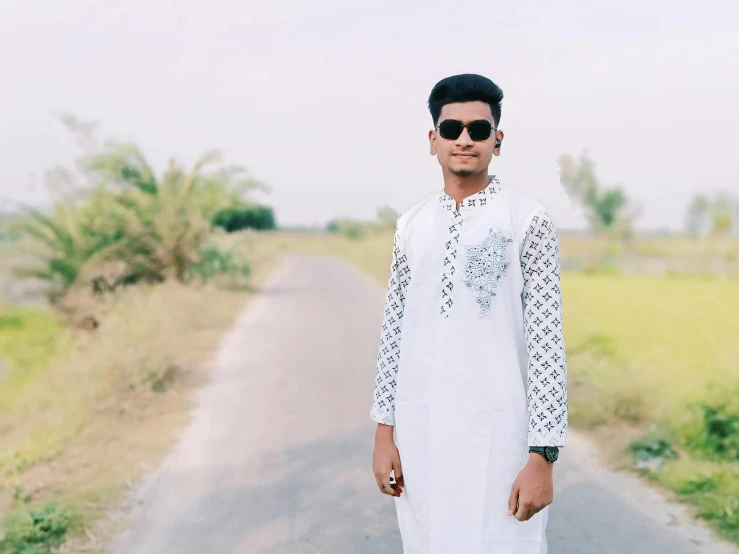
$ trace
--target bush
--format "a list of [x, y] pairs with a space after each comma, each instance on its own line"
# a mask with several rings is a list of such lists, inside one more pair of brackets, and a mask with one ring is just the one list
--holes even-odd
[[226, 208], [218, 212], [212, 220], [212, 224], [217, 227], [221, 227], [229, 233], [245, 229], [271, 230], [276, 228], [275, 220], [273, 211], [270, 207], [254, 204], [252, 205], [239, 205]]
[[[172, 160], [161, 178], [157, 178], [139, 150], [134, 145], [108, 144], [102, 151], [81, 158], [80, 163], [94, 187], [78, 198], [65, 198], [55, 204], [49, 212], [30, 209], [15, 227], [35, 240], [40, 247], [37, 265], [20, 270], [20, 276], [38, 278], [50, 283], [48, 299], [57, 304], [72, 286], [100, 293], [138, 282], [156, 283], [171, 278], [186, 282], [191, 274], [190, 266], [200, 262], [204, 244], [209, 235], [214, 215], [235, 204], [244, 208], [241, 198], [247, 191], [264, 186], [245, 176], [242, 168], [229, 167], [207, 172], [203, 169], [218, 159], [214, 153], [206, 154], [188, 171]], [[271, 208], [248, 206], [249, 222], [275, 226]], [[237, 270], [243, 276], [243, 266]], [[203, 274], [197, 267], [193, 272]]]
[[662, 465], [665, 460], [673, 460], [679, 458], [673, 447], [674, 437], [664, 429], [657, 426], [651, 426], [647, 433], [641, 439], [634, 441], [629, 445], [629, 449], [633, 455], [637, 467], [644, 468], [654, 469]]
[[214, 246], [208, 246], [202, 250], [200, 260], [192, 264], [188, 271], [188, 280], [206, 281], [213, 280], [217, 281], [219, 277], [225, 277], [229, 286], [242, 286], [246, 284], [251, 273], [251, 269], [250, 265], [246, 259], [234, 252], [230, 251], [222, 251]]
[[733, 462], [739, 461], [739, 413], [726, 404], [711, 405], [703, 403], [700, 407], [702, 418], [702, 423], [696, 432], [686, 437], [686, 446], [702, 458], [728, 461]]
[[63, 543], [70, 524], [70, 519], [64, 512], [53, 506], [49, 506], [32, 512], [21, 508], [10, 513], [3, 522], [3, 534], [0, 538], [0, 554], [48, 554]]

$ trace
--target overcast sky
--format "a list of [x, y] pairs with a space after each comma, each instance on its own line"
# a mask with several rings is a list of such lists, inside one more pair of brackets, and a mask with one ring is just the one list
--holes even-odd
[[693, 2], [670, 0], [602, 2], [497, 2], [242, 0], [47, 0], [0, 0], [0, 195], [26, 202], [44, 201], [44, 171], [57, 164], [70, 165], [78, 150], [53, 114], [64, 111], [100, 123], [102, 136], [136, 141], [159, 170], [171, 155], [189, 164], [211, 148], [221, 149], [227, 161], [244, 165], [274, 189], [267, 198], [282, 224], [321, 224], [334, 216], [374, 217], [377, 206], [388, 204], [402, 211], [443, 187], [440, 166], [428, 153], [427, 131], [432, 125], [425, 102], [432, 87], [441, 77], [473, 71], [488, 76], [505, 90], [500, 128], [506, 133], [501, 155], [490, 166], [505, 184], [535, 197], [550, 210], [559, 227], [580, 228], [585, 221], [560, 186], [555, 160], [563, 151], [576, 155], [587, 148], [605, 184], [623, 184], [631, 197], [643, 206], [639, 228], [681, 227], [684, 208], [693, 194], [724, 189], [739, 194], [739, 4], [736, 0]]

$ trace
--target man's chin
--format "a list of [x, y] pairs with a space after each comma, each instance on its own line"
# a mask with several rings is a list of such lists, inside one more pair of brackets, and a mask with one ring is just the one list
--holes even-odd
[[461, 177], [468, 177], [476, 174], [478, 171], [472, 169], [464, 168], [449, 168], [450, 173], [456, 176]]

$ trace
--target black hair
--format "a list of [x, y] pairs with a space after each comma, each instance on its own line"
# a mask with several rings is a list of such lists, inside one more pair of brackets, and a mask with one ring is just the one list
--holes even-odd
[[444, 78], [434, 86], [428, 100], [428, 105], [435, 127], [438, 122], [443, 106], [450, 103], [480, 101], [485, 102], [489, 104], [496, 128], [499, 124], [501, 115], [501, 102], [503, 98], [503, 92], [501, 88], [488, 78], [475, 74], [462, 74]]

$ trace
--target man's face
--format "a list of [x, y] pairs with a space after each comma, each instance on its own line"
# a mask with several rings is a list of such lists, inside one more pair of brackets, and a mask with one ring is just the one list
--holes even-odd
[[493, 155], [500, 155], [500, 149], [495, 147], [496, 140], [503, 140], [503, 131], [493, 131], [488, 139], [481, 141], [473, 141], [470, 137], [466, 126], [457, 139], [445, 139], [439, 134], [438, 125], [446, 119], [458, 120], [465, 124], [480, 120], [487, 120], [495, 128], [495, 123], [493, 119], [489, 104], [479, 101], [474, 102], [452, 103], [443, 106], [437, 125], [437, 129], [429, 131], [430, 151], [431, 155], [436, 155], [440, 165], [454, 175], [465, 177], [487, 171]]

